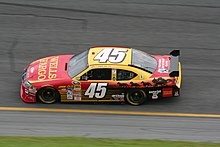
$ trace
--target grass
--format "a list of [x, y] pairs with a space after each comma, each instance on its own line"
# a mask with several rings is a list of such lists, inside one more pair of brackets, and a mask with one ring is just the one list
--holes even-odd
[[136, 139], [118, 139], [98, 138], [93, 138], [73, 137], [43, 137], [17, 136], [1, 136], [0, 139], [0, 147], [134, 147], [132, 146], [139, 147], [190, 147], [219, 147], [220, 143], [196, 142], [171, 141], [152, 140]]

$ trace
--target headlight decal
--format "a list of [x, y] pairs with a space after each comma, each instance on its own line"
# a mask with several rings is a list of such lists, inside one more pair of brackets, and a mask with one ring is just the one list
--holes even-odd
[[32, 86], [29, 88], [29, 93], [32, 94], [36, 94], [37, 90], [37, 88]]
[[27, 80], [25, 81], [24, 82], [25, 87], [29, 88], [33, 85]]

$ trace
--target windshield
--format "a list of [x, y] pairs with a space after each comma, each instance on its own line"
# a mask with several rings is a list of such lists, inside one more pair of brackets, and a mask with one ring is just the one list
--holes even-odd
[[88, 66], [88, 51], [89, 50], [85, 51], [79, 54], [74, 56], [70, 59], [69, 64], [68, 73], [71, 78], [75, 77], [77, 75], [87, 68]]
[[148, 54], [144, 52], [139, 50], [133, 49], [132, 52], [132, 65], [133, 65], [140, 68], [145, 70], [151, 73], [154, 73], [157, 67], [157, 62], [155, 58]]

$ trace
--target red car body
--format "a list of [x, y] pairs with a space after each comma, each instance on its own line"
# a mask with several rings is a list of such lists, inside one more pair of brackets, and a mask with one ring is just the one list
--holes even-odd
[[[179, 51], [175, 50], [169, 55], [150, 55], [157, 63], [154, 72], [151, 73], [138, 65], [132, 64], [130, 60], [125, 58], [132, 58], [131, 56], [132, 49], [123, 47], [99, 47], [97, 52], [96, 47], [89, 50], [88, 63], [88, 68], [86, 72], [78, 77], [76, 76], [70, 77], [68, 73], [69, 63], [71, 58], [76, 57], [73, 55], [67, 55], [51, 56], [40, 59], [33, 62], [25, 69], [22, 78], [22, 82], [20, 90], [21, 97], [24, 102], [36, 102], [41, 89], [45, 87], [50, 87], [57, 91], [62, 103], [63, 102], [73, 102], [84, 101], [93, 102], [97, 101], [102, 102], [111, 101], [124, 102], [126, 98], [131, 97], [132, 93], [129, 92], [134, 90], [134, 98], [136, 93], [137, 94], [154, 99], [161, 97], [166, 97], [179, 96], [179, 92], [181, 80], [181, 69], [179, 61]], [[90, 81], [89, 79], [81, 79], [92, 70], [94, 72], [102, 69], [111, 71], [110, 78], [112, 80], [102, 80], [104, 79]], [[113, 51], [108, 53], [110, 54], [108, 58], [117, 59], [121, 55], [125, 54], [125, 57], [122, 62], [113, 64], [108, 61], [104, 63], [100, 63], [95, 60], [97, 55], [105, 49], [109, 49]], [[119, 71], [124, 71], [124, 75], [128, 70], [133, 77], [133, 78], [126, 80], [118, 80], [119, 75]], [[119, 50], [117, 56], [110, 55], [116, 50]], [[138, 105], [138, 104], [130, 102], [131, 104]], [[104, 54], [99, 57], [103, 58]], [[45, 94], [49, 94], [49, 92], [45, 92]], [[97, 77], [100, 74], [96, 74]]]

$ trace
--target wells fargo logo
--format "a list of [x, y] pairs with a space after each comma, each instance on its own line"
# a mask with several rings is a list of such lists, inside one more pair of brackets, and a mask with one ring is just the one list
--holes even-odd
[[[58, 56], [50, 58], [50, 61], [49, 58], [40, 59], [38, 69], [38, 80], [45, 80], [46, 78], [51, 79], [55, 79], [57, 75], [56, 75], [58, 63]], [[47, 71], [48, 69], [48, 73], [47, 75]], [[48, 63], [49, 61], [49, 65]]]
[[163, 88], [163, 94], [162, 92], [163, 96], [164, 97], [168, 97], [173, 95], [173, 92], [172, 88]]

